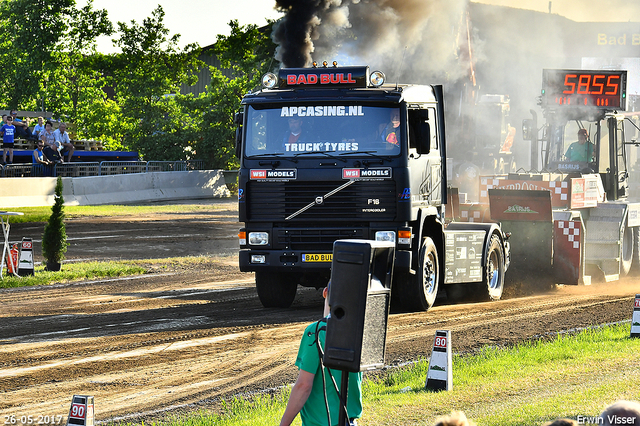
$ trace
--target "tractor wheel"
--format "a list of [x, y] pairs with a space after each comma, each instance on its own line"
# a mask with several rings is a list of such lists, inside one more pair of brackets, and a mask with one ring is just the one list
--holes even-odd
[[637, 256], [637, 237], [636, 233], [638, 228], [631, 228], [626, 225], [623, 234], [622, 243], [622, 247], [620, 271], [621, 276], [623, 277], [629, 274], [630, 271], [634, 262], [634, 257]]
[[633, 275], [640, 275], [640, 227], [635, 227], [631, 229], [633, 237], [633, 247], [632, 260], [630, 270]]
[[503, 291], [505, 270], [504, 263], [504, 251], [498, 235], [492, 235], [487, 249], [486, 262], [484, 268], [484, 279], [482, 283], [478, 285], [477, 290], [478, 299], [484, 301], [500, 299]]
[[257, 293], [260, 301], [265, 308], [287, 308], [291, 306], [295, 297], [297, 288], [297, 281], [291, 274], [266, 271], [256, 271], [255, 276]]

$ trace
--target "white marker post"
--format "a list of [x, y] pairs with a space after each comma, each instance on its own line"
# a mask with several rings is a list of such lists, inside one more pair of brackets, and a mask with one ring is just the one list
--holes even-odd
[[18, 275], [23, 276], [34, 275], [33, 247], [32, 239], [30, 238], [23, 237], [21, 247], [19, 258], [18, 267]]
[[451, 334], [449, 330], [438, 330], [435, 334], [435, 338], [431, 357], [429, 363], [429, 368], [426, 381], [425, 388], [436, 391], [447, 390], [452, 390], [452, 363], [451, 340]]
[[634, 302], [634, 308], [632, 316], [630, 338], [640, 338], [640, 294], [636, 294]]
[[92, 396], [74, 395], [72, 399], [69, 415], [67, 421], [67, 426], [94, 426], [94, 397]]

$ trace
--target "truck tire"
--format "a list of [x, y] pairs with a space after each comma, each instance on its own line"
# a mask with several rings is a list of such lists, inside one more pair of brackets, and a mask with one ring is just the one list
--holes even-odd
[[629, 274], [637, 251], [637, 245], [636, 232], [638, 228], [631, 228], [626, 225], [623, 234], [621, 249], [621, 261], [620, 270], [621, 276], [625, 276]]
[[499, 238], [497, 235], [492, 235], [487, 249], [486, 262], [484, 266], [484, 277], [483, 281], [478, 287], [477, 295], [479, 300], [487, 301], [490, 300], [499, 300], [502, 294], [504, 285], [505, 263], [503, 247]]
[[633, 236], [633, 248], [632, 261], [631, 265], [630, 270], [633, 275], [640, 275], [640, 227], [631, 228]]
[[437, 248], [430, 237], [424, 238], [418, 254], [419, 263], [416, 275], [401, 274], [398, 284], [394, 286], [394, 291], [398, 292], [396, 295], [402, 310], [409, 311], [425, 311], [432, 307], [435, 301], [438, 291], [438, 286], [440, 275]]
[[291, 274], [283, 273], [260, 271], [256, 271], [255, 274], [256, 287], [259, 299], [262, 304], [265, 308], [287, 308], [291, 306], [295, 297], [297, 289], [297, 281]]

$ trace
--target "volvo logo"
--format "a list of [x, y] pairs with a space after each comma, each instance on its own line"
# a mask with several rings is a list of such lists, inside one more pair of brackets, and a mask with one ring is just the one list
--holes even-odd
[[320, 205], [323, 204], [324, 197], [320, 196], [318, 196], [317, 198], [316, 196], [315, 203], [316, 205]]

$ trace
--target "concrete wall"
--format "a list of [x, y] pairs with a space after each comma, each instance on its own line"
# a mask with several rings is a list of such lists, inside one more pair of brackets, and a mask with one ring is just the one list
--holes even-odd
[[[64, 188], [63, 193], [66, 205], [130, 204], [139, 202], [162, 201], [202, 198], [220, 198], [230, 196], [222, 170], [209, 170], [205, 171], [161, 172], [89, 177], [62, 178]], [[0, 210], [12, 207], [49, 206], [53, 204], [56, 179], [51, 177], [35, 178], [0, 178]]]

